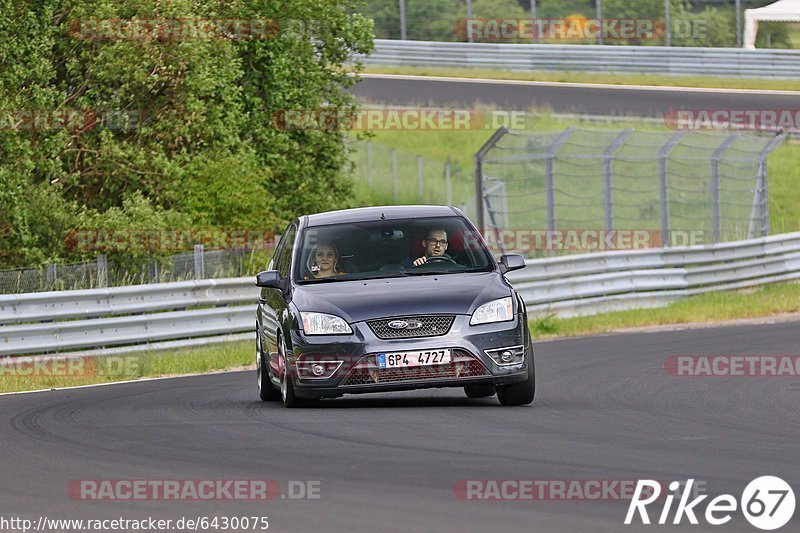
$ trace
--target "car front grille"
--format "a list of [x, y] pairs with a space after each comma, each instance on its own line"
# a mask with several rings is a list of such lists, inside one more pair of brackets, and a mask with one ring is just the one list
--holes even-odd
[[[431, 315], [427, 316], [419, 316], [397, 317], [368, 321], [368, 325], [377, 338], [385, 340], [390, 339], [440, 336], [448, 333], [454, 321], [454, 315]], [[410, 323], [418, 323], [420, 326], [412, 329], [397, 329], [389, 327], [390, 323], [400, 321]]]
[[451, 379], [486, 376], [492, 375], [479, 360], [464, 350], [454, 350], [452, 356], [452, 362], [446, 364], [415, 367], [388, 369], [382, 369], [378, 367], [375, 355], [366, 356], [355, 367], [343, 382], [341, 386], [353, 386], [392, 383], [412, 381], [423, 381], [441, 379]]

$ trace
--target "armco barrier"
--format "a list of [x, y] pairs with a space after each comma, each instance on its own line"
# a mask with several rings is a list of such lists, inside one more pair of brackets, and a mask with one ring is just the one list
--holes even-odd
[[664, 306], [679, 298], [706, 292], [744, 288], [775, 282], [800, 279], [800, 232], [744, 241], [723, 243], [718, 245], [621, 252], [606, 252], [528, 261], [525, 270], [509, 273], [508, 277], [522, 296], [530, 314], [569, 316], [635, 308]]
[[788, 79], [800, 77], [800, 50], [747, 50], [734, 48], [572, 45], [444, 42], [376, 39], [374, 52], [363, 60], [366, 65], [499, 69], [522, 71], [569, 71], [679, 75], [691, 75]]
[[[178, 347], [252, 338], [258, 292], [252, 277], [242, 277], [89, 290], [5, 295], [0, 296], [0, 356], [51, 353], [66, 356], [137, 351], [146, 348]], [[769, 283], [800, 279], [800, 232], [743, 241], [696, 247], [606, 252], [528, 260], [525, 268], [507, 275], [522, 296], [532, 317], [552, 314], [568, 316], [624, 309], [662, 306], [683, 297], [706, 292], [744, 288]]]

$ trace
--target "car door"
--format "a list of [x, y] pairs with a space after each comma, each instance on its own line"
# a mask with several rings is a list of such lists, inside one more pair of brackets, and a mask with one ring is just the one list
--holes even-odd
[[267, 338], [266, 342], [270, 346], [267, 363], [271, 366], [273, 376], [278, 376], [280, 372], [280, 363], [278, 359], [278, 352], [277, 337], [279, 332], [288, 321], [288, 307], [291, 300], [291, 284], [289, 280], [291, 269], [293, 252], [297, 234], [297, 227], [292, 223], [286, 230], [277, 250], [272, 268], [278, 270], [281, 279], [283, 290], [272, 288], [262, 288], [261, 302], [264, 333]]

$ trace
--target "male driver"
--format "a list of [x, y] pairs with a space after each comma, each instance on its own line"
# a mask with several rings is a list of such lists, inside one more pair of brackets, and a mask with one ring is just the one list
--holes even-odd
[[430, 257], [444, 257], [453, 261], [445, 252], [448, 246], [447, 233], [441, 229], [433, 229], [428, 232], [426, 237], [422, 242], [425, 249], [425, 255], [414, 260], [412, 264], [416, 267], [426, 263]]

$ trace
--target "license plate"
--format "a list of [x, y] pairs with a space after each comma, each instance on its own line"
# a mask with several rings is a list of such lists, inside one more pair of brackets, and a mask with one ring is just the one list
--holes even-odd
[[451, 349], [440, 349], [438, 350], [429, 350], [406, 352], [393, 352], [382, 353], [378, 354], [378, 366], [383, 369], [390, 368], [400, 368], [409, 367], [426, 366], [451, 363]]

